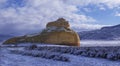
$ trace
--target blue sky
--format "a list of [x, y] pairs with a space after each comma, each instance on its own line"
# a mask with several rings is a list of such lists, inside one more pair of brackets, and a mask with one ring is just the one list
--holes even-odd
[[99, 29], [104, 26], [115, 25], [119, 24], [120, 22], [120, 0], [84, 0], [48, 0], [12, 0], [0, 0], [0, 34], [12, 34], [10, 33], [19, 34], [23, 34], [35, 32], [38, 32], [45, 28], [45, 26], [48, 22], [56, 20], [61, 17], [62, 17], [69, 21], [70, 24], [72, 29], [76, 30], [74, 31], [90, 30]]
[[90, 12], [86, 12], [83, 10], [85, 14], [94, 18], [95, 19], [96, 19], [99, 24], [107, 24], [110, 25], [108, 24], [113, 25], [120, 24], [120, 17], [119, 16], [115, 16], [115, 13], [120, 10], [112, 9], [105, 8], [105, 10], [102, 10], [97, 7], [94, 6], [96, 5], [92, 6], [88, 6], [85, 8], [89, 8], [93, 10]]

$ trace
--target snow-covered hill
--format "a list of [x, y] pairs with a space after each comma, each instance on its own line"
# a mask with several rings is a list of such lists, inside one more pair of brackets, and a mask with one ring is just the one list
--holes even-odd
[[99, 30], [88, 31], [80, 32], [79, 33], [81, 39], [84, 40], [120, 40], [120, 25], [115, 25], [117, 26], [104, 27]]

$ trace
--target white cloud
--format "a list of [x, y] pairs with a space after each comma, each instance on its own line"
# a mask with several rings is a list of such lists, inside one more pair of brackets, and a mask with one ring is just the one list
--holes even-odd
[[[72, 28], [75, 29], [77, 30], [75, 31], [79, 31], [78, 32], [80, 31], [91, 30], [99, 29], [106, 26], [110, 26], [109, 25], [105, 25], [95, 24], [86, 24], [82, 23], [84, 24], [72, 24]], [[77, 27], [74, 27], [75, 26]]]
[[107, 10], [103, 7], [98, 8], [101, 10]]
[[77, 31], [77, 32], [84, 31], [88, 31], [92, 30], [101, 29], [103, 27], [110, 26], [112, 25], [106, 25], [96, 24], [92, 24], [80, 23], [75, 23], [77, 24], [73, 23], [72, 23], [71, 27]]
[[[57, 18], [62, 17], [66, 18], [66, 19], [71, 22], [70, 23], [73, 28], [75, 27], [83, 29], [85, 28], [86, 29], [100, 28], [102, 26], [100, 25], [85, 24], [83, 23], [88, 23], [88, 22], [90, 23], [95, 22], [97, 21], [93, 18], [89, 16], [83, 14], [79, 14], [76, 12], [81, 11], [76, 7], [81, 6], [79, 7], [90, 5], [88, 4], [93, 4], [98, 5], [102, 3], [110, 8], [116, 7], [120, 5], [120, 0], [86, 0], [88, 1], [82, 0], [29, 0], [25, 1], [25, 6], [21, 7], [15, 7], [17, 8], [10, 7], [8, 8], [0, 9], [0, 22], [2, 26], [0, 28], [1, 28], [0, 30], [2, 30], [3, 27], [6, 28], [8, 27], [5, 26], [13, 26], [11, 27], [13, 28], [9, 27], [7, 28], [11, 29], [14, 31], [19, 32], [24, 31], [28, 32], [27, 31], [39, 30], [43, 28], [45, 28], [46, 23], [50, 21], [56, 20]], [[5, 0], [0, 0], [1, 3], [6, 2]], [[4, 6], [3, 4], [2, 6]]]
[[7, 1], [5, 0], [0, 0], [0, 3], [5, 3]]
[[82, 0], [74, 0], [76, 1], [72, 0], [65, 0], [66, 3], [75, 5], [86, 6], [90, 4], [98, 5], [99, 6], [101, 4], [105, 5], [109, 8], [114, 8], [120, 6], [120, 0], [86, 0], [88, 1]]
[[118, 11], [117, 13], [116, 11], [115, 16], [120, 16], [120, 13]]
[[90, 12], [93, 11], [89, 8], [83, 8], [85, 12]]
[[[11, 7], [0, 10], [0, 16], [2, 17], [0, 17], [2, 25], [6, 26], [10, 25], [9, 26], [13, 26], [16, 29], [13, 30], [18, 31], [26, 31], [39, 30], [43, 28], [45, 28], [45, 26], [47, 22], [55, 20], [60, 17], [64, 17], [65, 18], [69, 21], [74, 23], [85, 22], [93, 22], [96, 20], [91, 17], [75, 13], [79, 10], [78, 9], [76, 5], [72, 5], [64, 3], [63, 1], [57, 0], [41, 0], [43, 1], [39, 0], [28, 0], [25, 4], [25, 6], [23, 7], [17, 7], [15, 8]], [[17, 25], [15, 26], [12, 25]], [[5, 22], [2, 22], [3, 21]], [[10, 30], [10, 27], [9, 28]]]

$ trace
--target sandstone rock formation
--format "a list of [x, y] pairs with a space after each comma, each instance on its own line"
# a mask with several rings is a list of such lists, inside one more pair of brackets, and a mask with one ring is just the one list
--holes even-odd
[[69, 21], [64, 20], [66, 19], [60, 18], [56, 21], [50, 22], [46, 25], [46, 28], [53, 27], [60, 27], [58, 28], [62, 27], [66, 28], [70, 28], [70, 26], [68, 22]]
[[51, 22], [50, 22], [47, 24], [45, 29], [40, 33], [28, 35], [23, 36], [19, 37], [15, 37], [7, 40], [7, 41], [4, 42], [4, 44], [12, 44], [23, 43], [30, 42], [35, 43], [39, 43], [54, 44], [64, 45], [73, 46], [79, 46], [80, 45], [80, 41], [79, 37], [77, 33], [71, 29], [70, 30], [70, 26], [68, 22], [69, 21], [67, 21], [63, 18], [59, 18], [58, 20]]

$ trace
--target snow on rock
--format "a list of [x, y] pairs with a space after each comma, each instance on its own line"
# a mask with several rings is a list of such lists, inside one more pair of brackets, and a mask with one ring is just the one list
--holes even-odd
[[43, 29], [47, 32], [60, 31], [72, 32], [72, 30], [70, 29], [68, 30], [64, 27], [59, 27], [51, 26], [53, 27], [48, 27], [45, 29]]
[[32, 34], [24, 35], [27, 37], [31, 37], [36, 36], [41, 34], [39, 33], [36, 33]]

